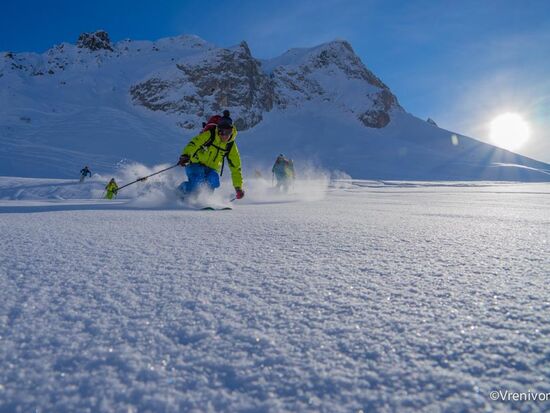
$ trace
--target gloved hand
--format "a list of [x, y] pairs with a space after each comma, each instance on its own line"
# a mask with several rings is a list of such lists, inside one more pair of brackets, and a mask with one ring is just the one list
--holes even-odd
[[244, 191], [240, 188], [235, 188], [236, 194], [236, 199], [242, 199], [244, 196]]
[[189, 163], [190, 159], [190, 157], [188, 155], [184, 154], [182, 155], [181, 155], [179, 159], [178, 164], [179, 165], [183, 167], [187, 165]]

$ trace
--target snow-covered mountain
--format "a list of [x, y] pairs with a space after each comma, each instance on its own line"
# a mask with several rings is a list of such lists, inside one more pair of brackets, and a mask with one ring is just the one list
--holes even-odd
[[254, 58], [245, 42], [228, 49], [217, 47], [195, 36], [183, 36], [161, 39], [155, 42], [126, 40], [112, 44], [107, 33], [101, 31], [81, 35], [76, 44], [62, 43], [43, 54], [3, 52], [0, 59], [0, 175], [66, 177], [75, 176], [85, 163], [95, 171], [111, 171], [123, 160], [152, 164], [174, 162], [188, 139], [196, 134], [207, 117], [229, 108], [240, 131], [238, 141], [246, 172], [258, 168], [266, 168], [280, 151], [293, 158], [296, 164], [315, 164], [329, 170], [340, 170], [356, 178], [403, 179], [455, 179], [550, 180], [550, 166], [439, 128], [407, 113], [387, 86], [364, 65], [347, 42], [338, 40], [307, 49], [293, 49], [274, 59], [263, 61]]

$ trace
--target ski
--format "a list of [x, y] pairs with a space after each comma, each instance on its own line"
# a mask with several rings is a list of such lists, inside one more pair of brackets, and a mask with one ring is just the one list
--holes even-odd
[[217, 211], [227, 210], [231, 210], [234, 208], [228, 207], [217, 207], [208, 206], [200, 208], [200, 210]]
[[[186, 197], [184, 192], [179, 188], [175, 191], [180, 202], [187, 207], [192, 209], [201, 210], [212, 210], [216, 211], [225, 210], [232, 210], [232, 207], [223, 203], [215, 205], [208, 205], [209, 201], [205, 200], [206, 201], [200, 201], [193, 197]], [[230, 202], [234, 201], [235, 197], [229, 201]]]

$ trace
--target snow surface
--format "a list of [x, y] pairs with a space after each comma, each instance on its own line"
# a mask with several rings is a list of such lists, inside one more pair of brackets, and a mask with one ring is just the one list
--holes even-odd
[[[550, 184], [531, 184], [353, 181], [301, 181], [292, 195], [273, 194], [268, 180], [250, 180], [246, 199], [235, 203], [233, 211], [196, 211], [183, 208], [168, 196], [170, 182], [181, 178], [181, 170], [137, 186], [114, 202], [97, 200], [105, 179], [97, 176], [83, 184], [65, 180], [0, 178], [0, 412], [142, 412], [221, 411], [244, 412], [297, 411], [345, 412], [440, 411], [549, 411], [549, 402], [496, 402], [489, 399], [490, 391], [550, 392], [550, 333], [548, 277], [550, 270]], [[145, 172], [129, 167], [120, 180]], [[230, 196], [226, 183], [220, 197]]]

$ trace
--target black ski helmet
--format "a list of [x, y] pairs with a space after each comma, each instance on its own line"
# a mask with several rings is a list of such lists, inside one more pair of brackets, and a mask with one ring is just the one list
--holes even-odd
[[223, 116], [222, 117], [218, 123], [218, 128], [221, 129], [232, 129], [233, 127], [233, 118], [232, 120], [228, 110], [224, 110], [223, 112]]
[[218, 128], [221, 129], [231, 129], [233, 126], [232, 119], [229, 117], [224, 117], [226, 116], [222, 117], [218, 123]]

